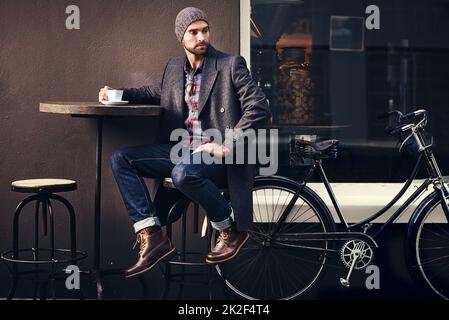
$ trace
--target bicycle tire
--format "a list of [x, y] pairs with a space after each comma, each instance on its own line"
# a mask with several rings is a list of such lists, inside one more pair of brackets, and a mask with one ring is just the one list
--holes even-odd
[[412, 230], [409, 235], [408, 242], [410, 245], [410, 256], [412, 259], [411, 264], [415, 272], [427, 287], [440, 297], [447, 300], [449, 299], [449, 223], [444, 222], [445, 217], [442, 211], [441, 205], [441, 201], [434, 193], [429, 202], [417, 214], [413, 220]]
[[[233, 259], [221, 265], [216, 266], [217, 271], [231, 291], [241, 298], [253, 300], [288, 300], [300, 297], [312, 288], [319, 280], [324, 271], [328, 256], [325, 250], [331, 248], [332, 244], [327, 240], [313, 241], [309, 240], [304, 246], [308, 247], [313, 244], [319, 250], [314, 250], [303, 248], [289, 247], [287, 243], [274, 240], [268, 244], [268, 234], [272, 231], [273, 223], [283, 210], [299, 186], [297, 182], [283, 177], [260, 177], [255, 180], [253, 192], [254, 206], [254, 224], [250, 230], [250, 238], [241, 250], [240, 254]], [[311, 232], [335, 232], [335, 223], [329, 210], [319, 196], [306, 186], [300, 193], [295, 207], [290, 211], [287, 220], [280, 231]], [[271, 192], [271, 199], [278, 200], [284, 198], [283, 207], [278, 207], [279, 203], [267, 205], [262, 209], [259, 196]], [[214, 245], [218, 232], [214, 229], [211, 239], [211, 246]], [[298, 212], [308, 207], [299, 217]], [[310, 213], [304, 216], [310, 209], [313, 214], [309, 217]], [[303, 221], [299, 220], [301, 215], [305, 217]], [[262, 211], [267, 215], [262, 217]], [[324, 251], [320, 252], [319, 247]]]

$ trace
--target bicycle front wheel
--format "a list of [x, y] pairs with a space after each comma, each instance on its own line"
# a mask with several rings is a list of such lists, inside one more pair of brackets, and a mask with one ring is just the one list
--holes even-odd
[[[436, 294], [445, 299], [449, 299], [449, 225], [443, 211], [441, 200], [432, 202], [434, 203], [430, 205], [430, 209], [423, 213], [418, 222], [414, 244], [415, 262], [418, 271], [425, 282]], [[445, 198], [447, 202], [449, 198]]]
[[[219, 275], [224, 278], [226, 285], [239, 296], [245, 299], [260, 299], [264, 300], [285, 299], [292, 299], [300, 296], [307, 292], [318, 280], [324, 269], [330, 245], [328, 240], [308, 240], [294, 241], [294, 235], [303, 233], [330, 232], [335, 230], [335, 225], [328, 209], [313, 191], [305, 186], [295, 201], [294, 196], [298, 188], [298, 184], [288, 179], [264, 179], [256, 180], [253, 192], [254, 211], [253, 215], [254, 225], [249, 231], [250, 238], [241, 250], [240, 254], [233, 259], [221, 265], [216, 266]], [[283, 223], [278, 222], [290, 202], [294, 204]], [[217, 234], [215, 230], [211, 238], [213, 247]]]

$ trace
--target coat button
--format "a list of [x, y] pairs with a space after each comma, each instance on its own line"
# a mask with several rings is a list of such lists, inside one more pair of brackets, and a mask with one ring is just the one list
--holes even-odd
[[225, 108], [222, 107], [220, 110], [221, 113], [224, 113], [225, 112]]

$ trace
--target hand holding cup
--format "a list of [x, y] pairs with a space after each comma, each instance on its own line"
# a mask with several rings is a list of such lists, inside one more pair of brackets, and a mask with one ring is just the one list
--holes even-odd
[[102, 101], [109, 101], [108, 94], [107, 95], [108, 90], [112, 90], [114, 89], [108, 86], [104, 86], [106, 87], [101, 88], [99, 92], [99, 99], [100, 103]]

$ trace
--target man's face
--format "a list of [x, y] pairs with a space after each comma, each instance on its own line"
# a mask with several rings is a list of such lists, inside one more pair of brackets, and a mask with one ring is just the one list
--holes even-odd
[[185, 49], [193, 54], [198, 55], [204, 55], [207, 51], [209, 44], [209, 26], [207, 22], [201, 20], [193, 23], [188, 27], [186, 32], [183, 38], [182, 43]]

